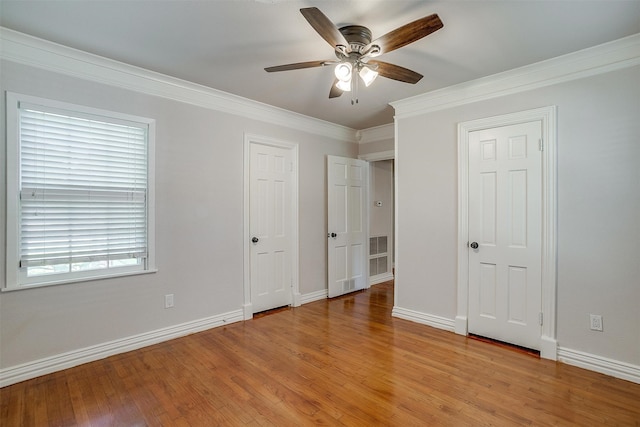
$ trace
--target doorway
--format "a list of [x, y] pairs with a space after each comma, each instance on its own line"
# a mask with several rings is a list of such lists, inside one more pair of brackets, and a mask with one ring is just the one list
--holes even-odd
[[[533, 346], [540, 350], [541, 357], [555, 360], [557, 356], [557, 343], [555, 335], [556, 253], [555, 245], [556, 227], [556, 169], [555, 106], [461, 123], [458, 127], [459, 197], [458, 220], [458, 304], [455, 325], [456, 333], [467, 335], [471, 329], [478, 329], [478, 318], [491, 324], [492, 317], [502, 318], [501, 326], [535, 322], [531, 327], [535, 332], [526, 346]], [[537, 248], [532, 249], [540, 264], [532, 267], [536, 272], [533, 277], [528, 275], [528, 268], [525, 262], [504, 262], [500, 268], [497, 261], [483, 260], [480, 253], [489, 255], [495, 249], [490, 242], [494, 226], [497, 234], [499, 227], [507, 228], [506, 233], [516, 233], [520, 241], [509, 242], [508, 246], [527, 246], [523, 240], [537, 231], [512, 226], [518, 217], [522, 226], [524, 215], [535, 214], [523, 209], [527, 202], [521, 198], [526, 181], [519, 166], [512, 175], [507, 174], [505, 187], [514, 197], [513, 204], [505, 209], [512, 215], [508, 222], [492, 220], [490, 215], [497, 206], [497, 194], [495, 200], [491, 198], [491, 184], [497, 176], [489, 173], [479, 179], [470, 156], [484, 156], [489, 159], [501, 150], [490, 135], [496, 129], [510, 127], [518, 131], [511, 136], [522, 137], [519, 126], [526, 123], [536, 123], [540, 130], [540, 137], [536, 141], [515, 138], [508, 142], [503, 152], [513, 157], [522, 156], [525, 148], [539, 150], [540, 161], [539, 172], [540, 196], [533, 211], [539, 213], [539, 229], [540, 241]], [[538, 282], [539, 302], [533, 301], [536, 310], [533, 314], [531, 306], [521, 305], [534, 293], [526, 294], [532, 280]], [[507, 341], [501, 327], [483, 325], [480, 334]], [[499, 294], [501, 298], [492, 300], [501, 306], [492, 307], [489, 296]], [[482, 140], [487, 142], [483, 153]], [[486, 243], [480, 247], [479, 239]], [[521, 189], [516, 191], [517, 184]], [[478, 183], [478, 179], [486, 181]]]
[[395, 167], [395, 150], [390, 150], [359, 155], [359, 159], [369, 162], [370, 168], [370, 199], [369, 208], [370, 214], [369, 237], [369, 285], [373, 285], [395, 279], [395, 255], [396, 251], [395, 242], [396, 225], [395, 220], [396, 216], [395, 195], [396, 190]]

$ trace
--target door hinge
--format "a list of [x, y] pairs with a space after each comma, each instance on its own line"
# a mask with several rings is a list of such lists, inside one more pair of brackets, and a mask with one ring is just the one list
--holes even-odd
[[538, 318], [539, 316], [539, 325], [542, 326], [543, 324], [543, 314], [544, 313], [540, 312]]
[[539, 139], [539, 151], [544, 151], [544, 146], [543, 139]]

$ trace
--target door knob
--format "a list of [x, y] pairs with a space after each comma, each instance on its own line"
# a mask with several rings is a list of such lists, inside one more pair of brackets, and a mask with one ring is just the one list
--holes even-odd
[[254, 243], [256, 243], [260, 240], [256, 237], [254, 237], [250, 240]]
[[328, 233], [328, 237], [335, 238], [337, 237], [337, 234], [332, 232], [333, 233]]
[[472, 242], [470, 245], [471, 248], [473, 249], [477, 249], [479, 246], [477, 242]]

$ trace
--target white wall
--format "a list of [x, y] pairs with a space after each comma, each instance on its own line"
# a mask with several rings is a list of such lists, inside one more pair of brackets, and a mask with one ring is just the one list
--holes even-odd
[[359, 144], [359, 148], [358, 155], [363, 156], [372, 155], [376, 153], [388, 152], [394, 150], [394, 138], [388, 138], [386, 139], [380, 140], [364, 143]]
[[[391, 244], [391, 238], [393, 230], [393, 205], [394, 201], [393, 196], [393, 160], [371, 161], [370, 166], [371, 181], [370, 185], [371, 189], [370, 216], [370, 226], [369, 230], [370, 236], [389, 236], [389, 244]], [[382, 202], [382, 206], [376, 206], [377, 201]]]
[[[557, 306], [557, 337], [559, 346], [599, 358], [622, 362], [637, 372], [640, 366], [640, 179], [640, 68], [636, 66], [515, 94], [397, 119], [397, 186], [398, 212], [397, 295], [396, 306], [453, 322], [456, 313], [457, 199], [457, 124], [465, 121], [552, 105], [558, 108], [558, 235]], [[602, 314], [604, 321], [604, 332], [589, 331], [589, 313]]]
[[[326, 289], [326, 154], [356, 157], [357, 145], [347, 141], [291, 128], [90, 81], [4, 60], [0, 64], [0, 89], [77, 104], [156, 119], [156, 244], [158, 273], [0, 293], [0, 374], [19, 365], [185, 323], [241, 311], [243, 301], [243, 144], [244, 132], [299, 143], [299, 183], [300, 217], [299, 221], [300, 291], [302, 295]], [[2, 157], [0, 210], [5, 218], [5, 133], [3, 129], [0, 150]], [[175, 294], [175, 308], [164, 310], [164, 294]], [[0, 260], [5, 258], [5, 226], [0, 228]], [[5, 281], [4, 262], [0, 262], [0, 277]], [[0, 110], [4, 130], [4, 99]]]

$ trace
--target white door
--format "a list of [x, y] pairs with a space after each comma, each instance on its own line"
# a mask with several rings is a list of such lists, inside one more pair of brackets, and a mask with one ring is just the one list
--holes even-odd
[[293, 167], [290, 150], [272, 146], [250, 143], [250, 233], [251, 237], [250, 262], [251, 303], [254, 313], [291, 304], [292, 296], [291, 235], [291, 186]]
[[328, 297], [334, 297], [357, 290], [363, 289], [368, 286], [367, 262], [368, 258], [368, 212], [367, 208], [368, 192], [368, 163], [361, 160], [332, 156], [328, 156], [327, 164], [328, 214]]
[[471, 132], [469, 138], [469, 332], [525, 347], [540, 350], [541, 283], [542, 189], [541, 185], [542, 167], [541, 141], [542, 121], [525, 123]]

